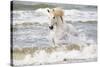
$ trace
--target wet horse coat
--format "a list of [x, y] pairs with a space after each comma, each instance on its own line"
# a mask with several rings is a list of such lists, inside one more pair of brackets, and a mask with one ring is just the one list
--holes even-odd
[[67, 25], [65, 22], [63, 16], [64, 16], [64, 12], [63, 9], [59, 8], [52, 8], [54, 9], [49, 9], [47, 10], [49, 14], [50, 24], [49, 22], [50, 34], [50, 39], [52, 43], [54, 46], [59, 44], [59, 42], [60, 44], [62, 40], [65, 36], [76, 35], [77, 33], [76, 29], [73, 27], [73, 25], [67, 23]]

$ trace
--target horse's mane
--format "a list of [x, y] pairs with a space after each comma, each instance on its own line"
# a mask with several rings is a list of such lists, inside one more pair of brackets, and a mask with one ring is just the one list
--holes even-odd
[[63, 9], [59, 8], [53, 8], [52, 10], [52, 14], [55, 16], [64, 16], [64, 12]]

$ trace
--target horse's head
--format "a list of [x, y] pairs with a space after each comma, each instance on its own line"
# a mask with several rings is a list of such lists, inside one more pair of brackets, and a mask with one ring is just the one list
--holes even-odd
[[50, 23], [49, 24], [49, 28], [52, 30], [54, 27], [54, 25], [57, 25], [58, 19], [57, 17], [62, 17], [64, 14], [63, 10], [60, 8], [54, 8], [52, 9], [47, 9], [47, 11], [49, 14]]
[[55, 15], [53, 13], [54, 10], [52, 9], [47, 9], [47, 11], [49, 14], [49, 21], [50, 19], [49, 27], [51, 30], [55, 27], [53, 26], [57, 24], [57, 19]]

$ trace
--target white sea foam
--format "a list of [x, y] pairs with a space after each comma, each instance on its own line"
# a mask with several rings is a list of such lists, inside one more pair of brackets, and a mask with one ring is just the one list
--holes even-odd
[[72, 63], [74, 59], [75, 61], [76, 59], [76, 62], [80, 60], [81, 62], [82, 58], [84, 61], [84, 59], [88, 61], [88, 59], [96, 59], [97, 57], [97, 46], [95, 45], [89, 45], [91, 46], [86, 46], [83, 48], [81, 49], [83, 50], [75, 50], [67, 51], [63, 50], [63, 47], [59, 48], [61, 50], [57, 50], [51, 53], [48, 53], [44, 50], [42, 50], [36, 51], [34, 55], [33, 54], [33, 58], [30, 54], [27, 54], [25, 58], [22, 60], [14, 60], [14, 64], [17, 65], [25, 65], [26, 63], [26, 65], [30, 64], [33, 65], [33, 64], [37, 65], [42, 64], [46, 64], [51, 63], [49, 64], [56, 63], [61, 63], [65, 62], [68, 63], [68, 60], [71, 60]]
[[[77, 63], [78, 60], [85, 59], [85, 60], [97, 58], [97, 44], [93, 41], [95, 40], [89, 39], [87, 39], [87, 37], [83, 31], [82, 33], [80, 29], [81, 34], [80, 32], [79, 39], [77, 40], [78, 39], [74, 39], [74, 37], [70, 37], [71, 44], [72, 43], [74, 43], [79, 45], [80, 47], [81, 45], [81, 50], [75, 50], [67, 51], [63, 50], [64, 48], [62, 47], [57, 50], [52, 52], [53, 53], [48, 53], [44, 50], [39, 50], [35, 52], [35, 55], [34, 53], [32, 57], [30, 54], [25, 55], [25, 58], [21, 60], [15, 60], [14, 58], [14, 64], [17, 65], [27, 65], [31, 64], [29, 65], [37, 64], [35, 65], [40, 64], [56, 63], [61, 63], [66, 62], [67, 64], [68, 60], [76, 60]], [[31, 22], [33, 23], [36, 22], [43, 24], [41, 23], [45, 23], [49, 22], [47, 15], [48, 14], [46, 10], [48, 8], [43, 9], [42, 8], [32, 11], [13, 11], [14, 17], [13, 16], [14, 22], [14, 24], [18, 24]], [[72, 9], [74, 10], [64, 10], [65, 14], [64, 19], [68, 21], [85, 21], [83, 22], [88, 21], [97, 21], [97, 12], [95, 11], [84, 11], [78, 10]], [[25, 39], [23, 36], [22, 39], [19, 38], [18, 41], [19, 39], [22, 40], [23, 38], [23, 40]], [[32, 33], [32, 36], [29, 37], [32, 37], [34, 35], [36, 35]], [[85, 44], [87, 43], [90, 45]], [[26, 40], [28, 38], [27, 36]], [[21, 33], [23, 33], [22, 31]], [[24, 36], [26, 37], [26, 35]]]
[[[21, 11], [23, 10], [19, 11], [13, 11], [13, 15], [14, 23], [20, 23], [23, 22], [21, 23], [26, 22], [34, 22], [32, 23], [36, 22], [41, 23], [45, 23], [49, 22], [48, 17], [47, 8], [40, 8], [35, 10], [31, 10]], [[96, 21], [97, 19], [97, 12], [95, 11], [85, 11], [73, 9], [69, 10], [64, 10], [64, 15], [65, 13], [64, 19], [67, 21], [81, 21], [85, 22], [86, 21]]]
[[65, 20], [76, 21], [84, 21], [82, 22], [89, 21], [96, 21], [97, 19], [97, 12], [95, 11], [84, 11], [72, 9], [73, 10], [67, 10], [63, 11], [65, 12], [65, 17], [68, 17], [66, 18], [65, 19]]

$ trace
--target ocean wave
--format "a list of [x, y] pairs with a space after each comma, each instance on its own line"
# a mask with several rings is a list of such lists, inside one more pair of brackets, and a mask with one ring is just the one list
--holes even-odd
[[[27, 21], [35, 23], [34, 22], [44, 23], [49, 22], [48, 15], [47, 11], [45, 10], [48, 8], [38, 8], [40, 9], [32, 10], [27, 10], [21, 11], [23, 10], [19, 11], [13, 11], [13, 17], [14, 23], [19, 23], [16, 21], [24, 21], [22, 22], [26, 21], [29, 22]], [[76, 21], [80, 21], [84, 22], [89, 21], [97, 21], [97, 12], [95, 11], [85, 11], [73, 9], [69, 10], [66, 10], [65, 8], [64, 13], [65, 13], [64, 17], [65, 21], [72, 21], [72, 22]]]
[[17, 1], [12, 2], [15, 4], [13, 4], [14, 6], [13, 10], [34, 10], [40, 8], [44, 8], [48, 7], [48, 8], [61, 7], [67, 9], [74, 9], [85, 10], [89, 10], [93, 11], [97, 9], [97, 6], [95, 5], [84, 5], [70, 4], [64, 4], [56, 3], [52, 3], [38, 2], [33, 2], [29, 1], [25, 2], [27, 1], [21, 1], [23, 2], [19, 1], [21, 2]]
[[[15, 9], [12, 11], [13, 15], [13, 36], [13, 61], [14, 65], [39, 65], [44, 64], [61, 63], [75, 62], [86, 61], [91, 61], [91, 60], [95, 61], [97, 58], [97, 7], [95, 6], [89, 6], [69, 5], [64, 5], [58, 4], [60, 5], [54, 4], [40, 4], [34, 3], [34, 4], [30, 2], [31, 3], [25, 2], [18, 2], [20, 3], [15, 3], [15, 6], [14, 4]], [[50, 22], [48, 18], [49, 13], [48, 15], [47, 8], [45, 7], [50, 7], [52, 8], [56, 6], [60, 6], [64, 8], [64, 19], [66, 23], [70, 23], [76, 28], [79, 35], [77, 36], [65, 36], [62, 41], [61, 43], [60, 43], [56, 46], [52, 47], [49, 38], [50, 38], [49, 35], [50, 31], [48, 25], [49, 27], [48, 23]]]
[[65, 18], [66, 16], [65, 20], [78, 21], [96, 21], [97, 19], [97, 12], [95, 11], [84, 11], [73, 9], [71, 10], [65, 10]]
[[[24, 22], [20, 24], [17, 24], [13, 25], [13, 31], [14, 39], [13, 37], [14, 43], [15, 48], [16, 46], [16, 45], [20, 47], [22, 46], [23, 47], [27, 47], [27, 45], [30, 47], [34, 45], [34, 46], [41, 47], [50, 46], [49, 43], [49, 35], [50, 31], [48, 25], [49, 27], [48, 23], [43, 23], [41, 24], [37, 22], [32, 23], [34, 22]], [[94, 23], [97, 21], [91, 22], [90, 21], [85, 23], [83, 22], [71, 23], [77, 30], [77, 31], [79, 35], [79, 37], [70, 36], [72, 37], [68, 38], [66, 35], [64, 39], [63, 37], [63, 43], [70, 43], [68, 42], [72, 43], [76, 43], [80, 41], [84, 41], [86, 43], [90, 43], [88, 42], [93, 43], [97, 43], [97, 23]]]
[[65, 45], [53, 47], [41, 48], [33, 47], [35, 48], [16, 48], [14, 49], [13, 58], [14, 65], [31, 65], [29, 64], [34, 65], [48, 64], [59, 63], [67, 63], [84, 61], [86, 60], [87, 61], [96, 61], [97, 57], [97, 45], [85, 45], [79, 44], [81, 45], [74, 44], [72, 45]]

